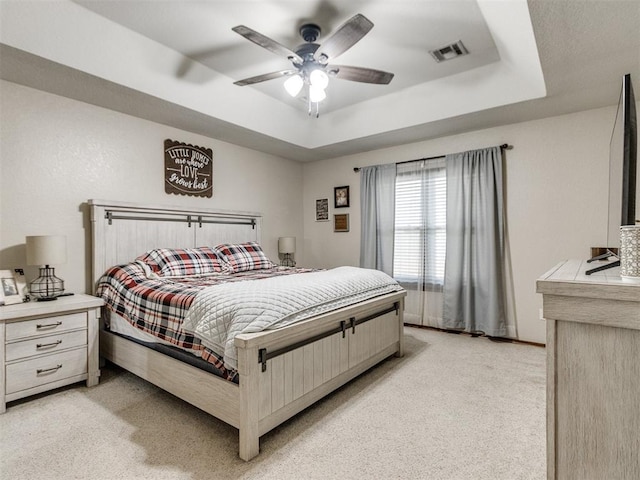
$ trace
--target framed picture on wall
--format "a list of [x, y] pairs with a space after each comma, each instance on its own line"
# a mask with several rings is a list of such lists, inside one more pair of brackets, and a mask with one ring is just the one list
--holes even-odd
[[341, 186], [339, 187], [334, 187], [334, 208], [342, 208], [349, 207], [349, 186]]
[[334, 232], [349, 232], [349, 214], [334, 214]]
[[329, 221], [329, 215], [328, 198], [323, 199], [316, 199], [316, 221]]

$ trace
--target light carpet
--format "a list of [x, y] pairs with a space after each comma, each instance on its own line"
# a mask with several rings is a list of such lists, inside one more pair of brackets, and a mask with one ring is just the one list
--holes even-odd
[[127, 372], [112, 366], [103, 369], [100, 385], [89, 389], [80, 384], [9, 404], [6, 414], [0, 416], [0, 478], [7, 479], [355, 479], [509, 479], [544, 479], [546, 474], [545, 447], [545, 348], [406, 327], [405, 332], [406, 355], [402, 358], [390, 358], [261, 438], [261, 454], [249, 463], [238, 458], [238, 434], [237, 430]]

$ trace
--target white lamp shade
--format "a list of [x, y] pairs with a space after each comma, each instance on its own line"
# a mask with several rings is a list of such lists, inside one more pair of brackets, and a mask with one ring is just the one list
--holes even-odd
[[28, 265], [53, 265], [66, 263], [67, 259], [67, 252], [66, 237], [61, 235], [45, 235], [41, 236], [26, 236], [26, 256]]
[[278, 240], [278, 249], [279, 253], [295, 253], [296, 249], [296, 237], [280, 237]]
[[303, 86], [304, 82], [302, 78], [298, 75], [294, 75], [288, 79], [284, 83], [284, 87], [287, 93], [293, 97], [297, 96], [301, 90]]
[[315, 69], [310, 73], [309, 80], [312, 86], [316, 87], [323, 90], [328, 86], [329, 79], [327, 74], [323, 70]]
[[309, 90], [309, 98], [311, 102], [318, 103], [322, 101], [326, 98], [326, 92], [321, 88], [317, 87], [313, 85], [310, 85]]

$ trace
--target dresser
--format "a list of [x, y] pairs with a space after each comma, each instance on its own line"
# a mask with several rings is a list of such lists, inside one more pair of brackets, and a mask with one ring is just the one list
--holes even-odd
[[70, 296], [61, 297], [54, 301], [42, 302], [34, 301], [20, 304], [0, 306], [0, 409], [0, 413], [4, 413], [7, 402], [84, 380], [89, 387], [98, 384], [99, 370], [98, 322], [103, 301], [96, 297], [80, 294]]
[[562, 262], [537, 280], [537, 292], [543, 294], [543, 315], [547, 323], [547, 479], [597, 479], [636, 480], [640, 478], [640, 283], [625, 281], [619, 276], [619, 267], [586, 276], [584, 271], [600, 264], [576, 260]]

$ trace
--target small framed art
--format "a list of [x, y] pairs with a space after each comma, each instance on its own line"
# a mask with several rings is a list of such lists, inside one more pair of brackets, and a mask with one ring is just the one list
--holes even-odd
[[26, 294], [26, 283], [24, 273], [22, 269], [15, 269], [15, 271], [7, 270], [0, 270], [0, 305], [9, 305], [23, 302]]
[[349, 232], [349, 214], [334, 214], [334, 232]]
[[341, 186], [339, 187], [334, 187], [334, 208], [344, 208], [349, 207], [349, 186]]
[[323, 199], [316, 199], [316, 221], [329, 221], [329, 215], [328, 198]]

